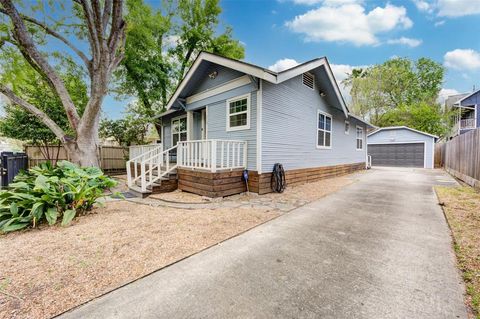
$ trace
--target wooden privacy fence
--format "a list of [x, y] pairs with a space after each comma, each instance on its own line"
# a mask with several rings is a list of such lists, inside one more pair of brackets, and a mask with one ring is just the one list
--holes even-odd
[[438, 163], [444, 167], [446, 171], [470, 185], [477, 188], [480, 188], [480, 129], [477, 129], [458, 136], [447, 142], [436, 145], [435, 156], [439, 156]]
[[[128, 148], [117, 146], [99, 146], [100, 160], [100, 167], [107, 172], [122, 172], [126, 170], [126, 162], [128, 159]], [[32, 167], [48, 160], [46, 154], [49, 154], [52, 163], [54, 164], [58, 161], [65, 160], [71, 160], [63, 146], [56, 146], [52, 145], [47, 147], [43, 147], [28, 145], [24, 148], [29, 160], [29, 167]]]

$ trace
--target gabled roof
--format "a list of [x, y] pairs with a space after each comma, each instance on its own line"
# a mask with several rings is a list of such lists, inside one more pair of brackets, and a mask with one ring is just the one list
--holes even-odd
[[467, 99], [476, 94], [480, 92], [480, 90], [479, 90], [472, 92], [473, 93], [467, 95], [456, 102], [455, 104], [462, 104], [460, 103]]
[[301, 64], [289, 69], [279, 72], [274, 72], [265, 68], [241, 61], [228, 58], [202, 51], [197, 57], [185, 76], [178, 86], [168, 102], [166, 108], [170, 109], [175, 102], [186, 85], [202, 62], [206, 61], [239, 71], [252, 76], [269, 82], [274, 84], [278, 84], [304, 73], [324, 65], [328, 77], [334, 89], [337, 98], [344, 112], [346, 117], [348, 117], [348, 109], [338, 86], [326, 57], [318, 58], [312, 60]]
[[438, 139], [438, 136], [434, 135], [424, 132], [418, 130], [405, 126], [393, 126], [391, 127], [385, 127], [379, 128], [371, 133], [367, 135], [367, 137], [375, 134], [381, 131], [388, 130], [402, 129], [406, 129], [417, 133], [432, 137]]
[[349, 117], [355, 118], [356, 120], [360, 121], [365, 124], [369, 127], [374, 129], [378, 128], [377, 127], [365, 120], [360, 117], [353, 114], [354, 113], [349, 113]]

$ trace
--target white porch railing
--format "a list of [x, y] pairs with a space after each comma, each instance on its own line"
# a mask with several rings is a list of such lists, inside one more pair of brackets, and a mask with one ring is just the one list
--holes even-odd
[[129, 158], [130, 160], [135, 158], [152, 150], [160, 148], [161, 150], [163, 145], [160, 143], [158, 144], [136, 145], [133, 145], [129, 147]]
[[127, 171], [127, 183], [130, 188], [140, 180], [140, 187], [142, 192], [146, 191], [148, 186], [152, 185], [163, 177], [167, 175], [176, 168], [176, 165], [171, 165], [170, 159], [177, 146], [171, 148], [164, 151], [162, 150], [162, 146], [157, 146], [157, 147], [129, 160], [126, 165]]
[[462, 129], [466, 129], [475, 128], [476, 122], [474, 118], [469, 118], [471, 119], [461, 119], [460, 122], [460, 128]]
[[238, 140], [222, 140], [211, 139], [205, 140], [183, 141], [178, 143], [177, 156], [177, 166], [180, 167], [195, 169], [205, 169], [215, 173], [218, 170], [228, 170], [240, 168], [246, 168], [247, 164], [247, 142]]

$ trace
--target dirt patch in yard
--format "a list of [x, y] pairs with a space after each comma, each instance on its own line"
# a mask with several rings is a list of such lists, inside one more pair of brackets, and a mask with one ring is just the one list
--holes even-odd
[[166, 208], [152, 207], [122, 201], [108, 202], [105, 208], [98, 208], [91, 214], [80, 217], [69, 227], [43, 227], [36, 229], [0, 236], [0, 318], [47, 318], [67, 310], [117, 287], [228, 238], [279, 215], [279, 212], [263, 209], [253, 209], [178, 210]]
[[[284, 213], [334, 192], [356, 181], [354, 174], [287, 188], [283, 194], [251, 195], [236, 195], [211, 202], [211, 207], [198, 209], [194, 203], [189, 209], [167, 207], [158, 200], [148, 199], [132, 202], [124, 200], [106, 202], [105, 207], [96, 209], [90, 214], [79, 217], [68, 227], [46, 226], [0, 236], [0, 318], [48, 318], [63, 312], [172, 263], [249, 229]], [[201, 196], [180, 192], [175, 192], [161, 196], [164, 200], [187, 202], [206, 201]], [[115, 191], [124, 190], [120, 184]]]
[[439, 186], [435, 189], [442, 205], [453, 235], [454, 241], [454, 246], [458, 261], [459, 268], [462, 272], [464, 280], [466, 284], [468, 297], [467, 301], [474, 313], [472, 317], [480, 319], [480, 193], [469, 187], [445, 187]]

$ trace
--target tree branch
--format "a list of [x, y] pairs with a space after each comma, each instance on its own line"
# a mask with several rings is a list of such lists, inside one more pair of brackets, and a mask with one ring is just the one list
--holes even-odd
[[102, 19], [103, 19], [102, 23], [103, 33], [105, 33], [110, 19], [112, 7], [112, 0], [105, 0], [103, 15]]
[[96, 64], [99, 56], [100, 56], [100, 46], [99, 39], [96, 32], [95, 31], [95, 26], [94, 21], [92, 16], [93, 14], [86, 0], [76, 0], [75, 2], [80, 4], [82, 7], [84, 12], [86, 24], [87, 24], [89, 37], [92, 53], [92, 60], [94, 64]]
[[[48, 34], [60, 40], [61, 41], [74, 51], [83, 61], [89, 70], [90, 72], [91, 62], [83, 52], [81, 51], [63, 36], [51, 28], [47, 25], [36, 19], [25, 15], [24, 14], [20, 14], [21, 18], [24, 20], [34, 24], [38, 26], [44, 30]], [[8, 15], [8, 14], [5, 9], [1, 8], [0, 7], [0, 12], [5, 14]]]
[[12, 21], [14, 27], [13, 32], [15, 38], [28, 56], [33, 60], [44, 73], [46, 77], [50, 80], [51, 84], [59, 96], [65, 109], [71, 127], [75, 130], [77, 129], [80, 119], [74, 104], [63, 82], [56, 72], [49, 64], [42, 54], [38, 51], [19, 13], [16, 9], [11, 0], [0, 0], [0, 2], [3, 6], [7, 14]]
[[68, 138], [63, 130], [46, 114], [42, 111], [36, 107], [17, 96], [13, 91], [4, 85], [0, 85], [0, 93], [4, 94], [12, 103], [21, 107], [35, 116], [44, 123], [47, 127], [51, 129], [53, 133], [57, 136], [57, 138], [63, 142], [67, 142]]

